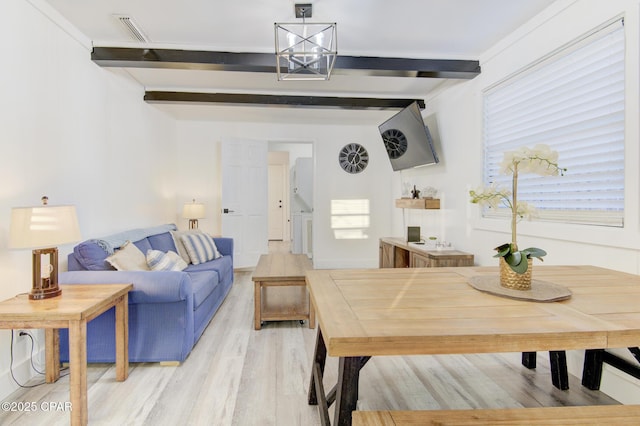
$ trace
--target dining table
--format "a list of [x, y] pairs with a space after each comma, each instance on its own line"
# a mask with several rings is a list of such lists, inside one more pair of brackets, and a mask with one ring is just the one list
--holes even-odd
[[[330, 424], [329, 407], [335, 403], [333, 425], [349, 425], [358, 400], [358, 383], [361, 370], [372, 357], [425, 355], [584, 350], [636, 347], [640, 345], [640, 276], [633, 274], [587, 265], [535, 266], [533, 287], [539, 282], [567, 289], [569, 296], [557, 301], [529, 300], [525, 297], [510, 297], [478, 289], [470, 284], [478, 279], [490, 280], [499, 275], [498, 268], [483, 266], [440, 268], [364, 269], [309, 270], [306, 274], [306, 281], [319, 325], [312, 364], [308, 400], [310, 405], [318, 405], [322, 424]], [[338, 379], [335, 387], [327, 392], [322, 384], [327, 357], [338, 357]]]

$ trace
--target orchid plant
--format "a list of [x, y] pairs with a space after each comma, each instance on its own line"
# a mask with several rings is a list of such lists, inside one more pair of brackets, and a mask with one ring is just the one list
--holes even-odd
[[511, 210], [511, 242], [503, 244], [494, 249], [498, 252], [494, 257], [503, 258], [513, 271], [522, 275], [528, 270], [528, 259], [534, 257], [540, 259], [547, 254], [544, 250], [533, 247], [522, 250], [518, 250], [517, 239], [517, 222], [524, 218], [530, 219], [536, 216], [536, 210], [534, 206], [524, 201], [518, 201], [517, 194], [518, 174], [523, 173], [533, 173], [543, 176], [551, 176], [564, 175], [565, 169], [558, 166], [558, 154], [547, 145], [539, 144], [532, 149], [527, 147], [522, 147], [514, 151], [505, 152], [500, 168], [501, 174], [512, 174], [512, 187], [510, 191], [493, 184], [487, 187], [469, 191], [472, 203], [491, 208], [498, 208], [501, 204]]

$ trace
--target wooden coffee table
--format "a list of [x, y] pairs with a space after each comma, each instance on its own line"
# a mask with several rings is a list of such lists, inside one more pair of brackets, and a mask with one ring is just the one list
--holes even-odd
[[[307, 255], [303, 254], [279, 253], [275, 253], [261, 256], [252, 277], [254, 284], [254, 301], [255, 305], [254, 318], [254, 329], [260, 330], [263, 321], [299, 320], [308, 320], [309, 328], [315, 328], [315, 312], [309, 298], [305, 278], [306, 271], [313, 269], [313, 265]], [[281, 287], [276, 289], [267, 287]]]
[[59, 378], [60, 373], [58, 328], [69, 328], [69, 354], [71, 418], [71, 425], [86, 425], [88, 421], [87, 388], [87, 364], [86, 333], [87, 323], [109, 309], [115, 306], [116, 352], [116, 381], [125, 381], [128, 375], [128, 293], [133, 286], [129, 284], [94, 284], [90, 285], [61, 285], [62, 292], [60, 296], [42, 300], [29, 300], [27, 294], [21, 294], [0, 303], [0, 329], [45, 328], [46, 382], [53, 383]]

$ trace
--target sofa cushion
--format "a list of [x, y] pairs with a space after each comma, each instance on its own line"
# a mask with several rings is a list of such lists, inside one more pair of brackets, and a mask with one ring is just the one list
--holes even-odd
[[113, 269], [105, 261], [109, 254], [93, 240], [89, 240], [83, 242], [76, 246], [73, 249], [76, 260], [87, 270], [104, 270]]
[[184, 272], [214, 271], [217, 273], [220, 281], [223, 281], [224, 277], [233, 276], [233, 264], [231, 256], [223, 256], [218, 259], [201, 264], [195, 265], [188, 265]]
[[194, 299], [194, 304], [193, 309], [196, 310], [213, 291], [218, 286], [219, 282], [217, 273], [214, 271], [201, 271], [199, 272], [188, 272], [191, 279], [191, 281]]
[[178, 254], [173, 251], [163, 252], [159, 250], [148, 250], [146, 254], [146, 259], [148, 267], [153, 271], [183, 271], [188, 265]]
[[119, 271], [127, 271], [144, 270], [148, 271], [150, 270], [147, 264], [146, 258], [142, 251], [134, 244], [128, 241], [123, 246], [112, 255], [106, 258], [106, 261]]
[[198, 233], [194, 234], [185, 234], [180, 236], [189, 255], [191, 262], [195, 265], [219, 258], [221, 255], [218, 250], [213, 239], [209, 235], [202, 233]]
[[163, 233], [150, 236], [147, 238], [152, 248], [152, 249], [161, 251], [165, 253], [171, 251], [177, 253], [177, 248], [173, 240], [172, 236], [170, 232]]
[[147, 252], [149, 250], [153, 249], [148, 239], [147, 238], [143, 238], [143, 239], [136, 241], [133, 243], [143, 254]]

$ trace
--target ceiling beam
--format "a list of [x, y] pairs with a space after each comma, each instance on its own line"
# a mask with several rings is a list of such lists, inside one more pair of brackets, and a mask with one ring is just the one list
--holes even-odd
[[422, 110], [426, 107], [423, 99], [394, 99], [378, 98], [344, 97], [302, 96], [224, 93], [179, 92], [163, 91], [147, 91], [144, 96], [144, 100], [148, 102], [177, 103], [189, 102], [200, 103], [219, 103], [245, 105], [249, 104], [258, 105], [294, 106], [298, 107], [331, 108], [364, 109], [400, 109], [408, 106], [415, 101]]
[[[105, 67], [163, 68], [184, 69], [198, 69], [228, 71], [262, 72], [275, 73], [276, 55], [269, 53], [242, 53], [211, 51], [143, 48], [99, 47], [94, 47], [90, 58], [98, 65]], [[338, 74], [354, 74], [422, 78], [472, 79], [481, 72], [479, 61], [473, 60], [423, 59], [361, 56], [342, 56], [338, 55], [333, 73]]]

